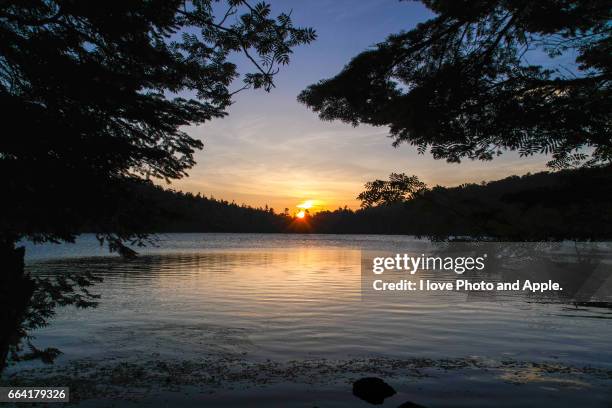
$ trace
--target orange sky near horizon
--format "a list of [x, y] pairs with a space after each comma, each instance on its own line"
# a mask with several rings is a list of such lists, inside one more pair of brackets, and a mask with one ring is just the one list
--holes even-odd
[[458, 164], [433, 159], [429, 154], [419, 155], [413, 147], [406, 145], [393, 148], [384, 128], [354, 127], [340, 123], [320, 122], [317, 117], [295, 102], [295, 109], [302, 110], [301, 116], [311, 116], [298, 121], [288, 140], [286, 127], [278, 125], [278, 120], [264, 120], [236, 115], [188, 130], [191, 134], [205, 141], [205, 149], [196, 154], [197, 163], [186, 178], [175, 181], [168, 187], [257, 207], [269, 206], [281, 213], [286, 207], [292, 215], [301, 209], [297, 206], [307, 200], [314, 200], [315, 204], [308, 210], [312, 213], [346, 206], [352, 209], [358, 209], [361, 203], [356, 198], [366, 182], [376, 179], [386, 179], [391, 172], [415, 174], [428, 185], [456, 186], [465, 183], [477, 183], [546, 170], [546, 158], [538, 156], [524, 158], [511, 151], [489, 162], [467, 160]]

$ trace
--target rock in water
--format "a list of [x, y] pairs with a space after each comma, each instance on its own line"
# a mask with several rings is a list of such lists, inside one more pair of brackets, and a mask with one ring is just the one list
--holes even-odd
[[396, 394], [396, 391], [389, 385], [380, 378], [372, 377], [366, 377], [358, 380], [353, 383], [353, 395], [372, 404], [383, 404], [384, 399]]
[[414, 403], [410, 401], [407, 401], [396, 408], [425, 408], [424, 406]]

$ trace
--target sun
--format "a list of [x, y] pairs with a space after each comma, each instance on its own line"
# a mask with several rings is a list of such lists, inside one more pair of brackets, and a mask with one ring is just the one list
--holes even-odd
[[322, 201], [313, 199], [309, 199], [303, 201], [296, 205], [297, 211], [298, 211], [295, 215], [296, 218], [301, 219], [307, 219], [307, 216], [314, 214], [322, 209]]

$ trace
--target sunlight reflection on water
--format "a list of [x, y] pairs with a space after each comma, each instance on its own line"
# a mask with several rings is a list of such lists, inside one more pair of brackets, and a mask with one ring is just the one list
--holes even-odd
[[409, 237], [260, 235], [252, 234], [177, 234], [165, 236], [160, 247], [147, 249], [135, 260], [123, 261], [115, 257], [102, 256], [92, 237], [86, 237], [74, 246], [29, 248], [28, 269], [32, 274], [49, 275], [65, 272], [90, 271], [105, 278], [92, 290], [102, 295], [98, 308], [91, 310], [60, 309], [50, 325], [34, 333], [40, 346], [59, 347], [64, 353], [57, 364], [85, 358], [124, 361], [137, 361], [149, 359], [189, 359], [195, 356], [239, 355], [253, 362], [317, 359], [394, 358], [456, 358], [469, 357], [537, 361], [553, 359], [564, 363], [612, 368], [612, 350], [609, 346], [612, 330], [610, 309], [527, 302], [520, 298], [502, 302], [496, 300], [469, 302], [460, 294], [431, 295], [427, 293], [413, 293], [401, 298], [361, 298], [361, 250], [405, 251], [417, 241]]
[[85, 257], [87, 248], [79, 257], [30, 261], [29, 268], [33, 273], [48, 274], [82, 270], [102, 275], [105, 280], [95, 288], [103, 297], [97, 310], [61, 310], [51, 326], [36, 333], [41, 342], [49, 335], [68, 356], [78, 354], [156, 352], [163, 354], [176, 354], [222, 350], [236, 352], [246, 351], [255, 358], [289, 359], [308, 356], [337, 358], [365, 353], [398, 357], [415, 355], [434, 356], [444, 352], [446, 356], [481, 355], [519, 355], [525, 358], [556, 358], [591, 363], [612, 361], [612, 351], [608, 346], [612, 333], [610, 319], [587, 319], [592, 316], [610, 317], [610, 311], [567, 307], [557, 304], [527, 303], [519, 299], [510, 302], [486, 301], [470, 303], [459, 293], [446, 293], [442, 296], [419, 292], [407, 294], [400, 299], [380, 297], [362, 300], [360, 288], [360, 249], [384, 248], [390, 250], [409, 247], [414, 240], [403, 237], [388, 237], [390, 244], [379, 237], [246, 235], [213, 234], [179, 234], [174, 240], [168, 240], [159, 248], [150, 249], [136, 260], [126, 262], [114, 257]]

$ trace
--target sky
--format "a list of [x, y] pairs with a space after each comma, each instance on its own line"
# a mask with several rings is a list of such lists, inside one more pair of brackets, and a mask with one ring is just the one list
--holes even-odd
[[298, 103], [296, 97], [308, 85], [337, 74], [352, 57], [386, 38], [389, 34], [412, 28], [433, 15], [420, 3], [411, 1], [383, 0], [271, 0], [273, 12], [290, 11], [295, 25], [313, 27], [319, 36], [314, 43], [296, 49], [289, 66], [283, 67], [275, 80], [276, 88], [271, 91], [249, 90], [238, 93], [227, 117], [187, 128], [187, 133], [204, 142], [204, 149], [195, 154], [197, 164], [188, 172], [190, 176], [174, 182], [168, 187], [258, 207], [267, 205], [278, 211], [288, 208], [292, 214], [299, 211], [298, 205], [306, 200], [315, 200], [314, 211], [342, 207], [359, 208], [357, 196], [367, 181], [387, 178], [391, 172], [414, 174], [429, 185], [453, 186], [465, 183], [495, 180], [511, 175], [545, 170], [546, 156], [522, 158], [514, 153], [508, 153], [490, 162], [470, 161], [454, 164], [432, 158], [429, 154], [418, 155], [414, 147], [403, 145], [393, 148], [386, 127], [354, 126], [338, 122], [324, 122], [304, 105]]

